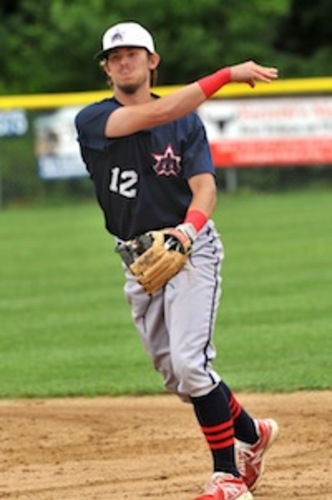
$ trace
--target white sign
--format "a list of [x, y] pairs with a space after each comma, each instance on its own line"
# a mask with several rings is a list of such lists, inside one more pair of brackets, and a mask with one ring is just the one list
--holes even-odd
[[76, 116], [81, 107], [68, 107], [62, 108], [51, 114], [43, 115], [35, 119], [36, 139], [36, 153], [38, 160], [39, 176], [44, 179], [50, 179], [80, 177], [88, 175], [85, 165], [80, 156], [79, 147], [77, 140], [77, 134], [74, 122]]
[[26, 114], [24, 110], [15, 109], [17, 110], [4, 111], [0, 111], [0, 137], [4, 137], [21, 136], [27, 132], [28, 128], [28, 122]]
[[227, 100], [209, 100], [199, 108], [199, 113], [206, 127], [214, 163], [217, 166], [255, 166], [309, 165], [332, 164], [332, 96], [324, 96], [320, 97], [301, 97], [241, 99]]
[[[312, 165], [332, 164], [332, 96], [309, 96], [307, 97], [277, 97], [209, 100], [199, 107], [198, 112], [206, 128], [214, 165], [218, 167], [250, 167]], [[50, 179], [88, 176], [86, 168], [81, 158], [74, 121], [81, 107], [64, 107], [51, 114], [43, 115], [36, 119], [36, 151], [40, 176], [45, 179]]]

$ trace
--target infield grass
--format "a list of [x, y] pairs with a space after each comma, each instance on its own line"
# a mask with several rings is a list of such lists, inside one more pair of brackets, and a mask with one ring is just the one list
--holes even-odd
[[[123, 278], [119, 258], [114, 252], [114, 243], [104, 230], [102, 216], [96, 204], [92, 203], [67, 206], [11, 208], [0, 211], [1, 244], [0, 249], [0, 397], [42, 397], [84, 395], [157, 393], [163, 391], [161, 379], [153, 370], [132, 324], [129, 309], [122, 294]], [[332, 387], [332, 194], [328, 189], [278, 194], [220, 194], [214, 219], [223, 239], [226, 256], [223, 269], [223, 296], [217, 322], [215, 341], [218, 351], [215, 367], [235, 390], [260, 391], [291, 391], [301, 389], [324, 389]]]

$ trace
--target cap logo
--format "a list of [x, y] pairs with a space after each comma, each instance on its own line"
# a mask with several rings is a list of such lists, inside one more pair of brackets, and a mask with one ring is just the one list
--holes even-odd
[[123, 40], [123, 36], [121, 32], [119, 31], [118, 31], [112, 36], [111, 40], [112, 42], [121, 41]]

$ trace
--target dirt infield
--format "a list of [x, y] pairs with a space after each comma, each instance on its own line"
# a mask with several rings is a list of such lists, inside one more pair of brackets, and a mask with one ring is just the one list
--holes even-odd
[[[172, 396], [159, 397], [38, 400], [18, 401], [0, 401], [0, 498], [26, 500], [103, 500], [142, 499], [193, 500], [209, 477], [210, 471], [210, 456], [196, 423], [191, 408]], [[332, 392], [320, 392], [272, 395], [240, 394], [239, 398], [255, 416], [272, 416], [278, 420], [281, 428], [280, 438], [269, 453], [265, 476], [255, 495], [258, 500], [305, 499], [332, 500], [331, 440], [332, 410]]]

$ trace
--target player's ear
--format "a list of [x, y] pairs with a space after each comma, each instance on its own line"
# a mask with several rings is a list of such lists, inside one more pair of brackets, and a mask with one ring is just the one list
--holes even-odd
[[107, 59], [102, 59], [104, 60], [100, 61], [100, 68], [105, 72], [107, 76], [110, 76], [110, 74], [108, 66]]
[[149, 69], [152, 70], [156, 69], [159, 64], [160, 60], [160, 57], [158, 53], [151, 53], [153, 54], [149, 54]]

